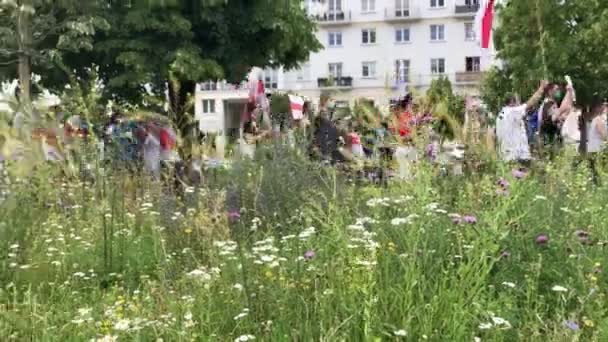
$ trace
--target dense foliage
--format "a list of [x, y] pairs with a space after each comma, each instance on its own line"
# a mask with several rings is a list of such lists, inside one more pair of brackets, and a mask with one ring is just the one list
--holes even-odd
[[464, 123], [465, 104], [465, 100], [461, 95], [454, 94], [451, 83], [447, 77], [440, 77], [433, 80], [429, 88], [426, 93], [427, 99], [429, 103], [434, 104], [445, 103], [447, 106], [447, 110], [452, 117], [457, 120], [460, 124]]
[[[506, 75], [510, 82], [510, 87], [525, 97], [533, 90], [539, 80], [544, 78], [564, 83], [564, 75], [571, 75], [577, 91], [577, 96], [580, 103], [589, 104], [595, 96], [608, 96], [604, 81], [608, 78], [608, 64], [602, 62], [602, 56], [608, 56], [608, 44], [605, 38], [605, 33], [608, 29], [608, 23], [605, 19], [608, 14], [608, 2], [595, 0], [537, 0], [533, 1], [509, 1], [503, 6], [498, 6], [499, 25], [494, 34], [499, 58], [504, 62]], [[502, 83], [496, 85], [502, 87]]]
[[[60, 93], [73, 76], [84, 79], [93, 66], [97, 67], [99, 76], [104, 85], [104, 96], [141, 105], [149, 92], [163, 96], [169, 87], [173, 112], [184, 113], [188, 94], [193, 94], [195, 82], [225, 78], [231, 82], [241, 82], [252, 66], [282, 66], [289, 70], [307, 60], [310, 52], [318, 50], [321, 46], [315, 36], [316, 27], [306, 14], [299, 1], [285, 1], [277, 2], [269, 0], [243, 1], [145, 1], [141, 2], [103, 1], [82, 2], [76, 1], [11, 0], [1, 4], [0, 41], [4, 43], [0, 55], [2, 64], [13, 67], [2, 70], [1, 79], [17, 77], [16, 65], [21, 65], [15, 57], [18, 53], [30, 55], [34, 72], [45, 76], [39, 81], [44, 87]], [[31, 33], [33, 41], [25, 52], [18, 48], [20, 14], [24, 11], [18, 10], [24, 3], [31, 12], [31, 23], [22, 28]], [[177, 81], [179, 90], [174, 88], [169, 80]]]

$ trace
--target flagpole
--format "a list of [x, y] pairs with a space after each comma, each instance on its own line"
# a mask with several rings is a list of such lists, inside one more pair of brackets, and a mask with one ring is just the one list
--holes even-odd
[[540, 44], [542, 63], [543, 71], [543, 75], [544, 79], [548, 79], [549, 75], [548, 74], [547, 60], [546, 56], [545, 41], [545, 35], [542, 21], [541, 10], [540, 0], [535, 0], [536, 8], [537, 24], [540, 35]]
[[[549, 77], [546, 54], [545, 43], [545, 36], [542, 19], [541, 8], [540, 0], [535, 0], [536, 10], [537, 24], [540, 36], [539, 41], [540, 46], [542, 63], [543, 71], [543, 79], [547, 80]], [[542, 122], [539, 122], [539, 133], [537, 139], [537, 146], [539, 157], [543, 155], [543, 143], [542, 135], [540, 133]]]

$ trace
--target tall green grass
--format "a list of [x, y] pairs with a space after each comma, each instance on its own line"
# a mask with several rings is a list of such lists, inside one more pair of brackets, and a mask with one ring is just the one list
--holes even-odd
[[[381, 187], [356, 185], [345, 175], [309, 161], [303, 153], [279, 144], [260, 149], [257, 160], [237, 162], [228, 168], [209, 173], [203, 186], [180, 194], [141, 175], [93, 166], [91, 179], [65, 173], [52, 165], [43, 166], [23, 180], [9, 179], [9, 197], [0, 204], [0, 336], [2, 341], [87, 341], [91, 340], [148, 341], [245, 341], [251, 338], [266, 341], [475, 341], [605, 341], [608, 337], [606, 297], [607, 276], [603, 268], [608, 262], [604, 242], [608, 241], [607, 188], [591, 186], [586, 168], [573, 169], [569, 162], [557, 162], [522, 179], [515, 179], [508, 166], [496, 165], [496, 172], [462, 177], [441, 177], [433, 165], [419, 164], [414, 181]], [[228, 221], [227, 206], [239, 207], [240, 219]], [[497, 182], [502, 178], [509, 183], [507, 194]], [[548, 243], [537, 242], [538, 235], [547, 235]]]

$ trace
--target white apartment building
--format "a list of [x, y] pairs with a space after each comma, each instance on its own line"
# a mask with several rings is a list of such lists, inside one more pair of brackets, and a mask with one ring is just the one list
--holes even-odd
[[[477, 95], [481, 73], [488, 68], [492, 62], [490, 58], [482, 58], [482, 51], [478, 42], [475, 16], [479, 8], [479, 0], [306, 0], [306, 5], [318, 24], [317, 38], [324, 48], [310, 57], [299, 70], [265, 70], [263, 76], [266, 89], [292, 91], [316, 102], [323, 91], [331, 91], [336, 101], [351, 102], [361, 97], [373, 100], [376, 104], [385, 105], [390, 99], [404, 94], [407, 89], [425, 90], [436, 77], [445, 76], [449, 78], [456, 92], [467, 95]], [[196, 115], [203, 131], [231, 131], [238, 123], [237, 114], [230, 112], [246, 100], [247, 90], [237, 90], [223, 83], [200, 84], [196, 100]], [[317, 10], [320, 2], [322, 10]]]

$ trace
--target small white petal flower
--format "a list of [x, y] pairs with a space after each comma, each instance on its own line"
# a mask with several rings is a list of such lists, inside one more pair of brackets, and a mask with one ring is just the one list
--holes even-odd
[[247, 312], [243, 312], [239, 314], [232, 319], [236, 320], [234, 321], [239, 320], [249, 315], [248, 314]]
[[508, 321], [503, 318], [495, 316], [494, 317], [493, 315], [492, 320], [495, 326], [499, 326], [507, 328], [510, 328], [511, 326], [511, 325]]
[[487, 330], [492, 328], [493, 326], [493, 324], [491, 323], [482, 323], [480, 324], [479, 325], [479, 329], [482, 330]]
[[512, 288], [515, 288], [516, 285], [514, 283], [510, 282], [503, 282], [502, 285]]
[[556, 285], [552, 287], [552, 290], [556, 292], [567, 292], [568, 290], [567, 288], [557, 285]]
[[124, 331], [128, 330], [130, 325], [130, 321], [126, 319], [122, 319], [115, 323], [114, 328], [116, 330], [120, 331]]
[[401, 330], [394, 331], [394, 335], [397, 336], [403, 337], [407, 336], [407, 332], [405, 330], [401, 329]]
[[396, 226], [397, 226], [409, 223], [409, 220], [406, 218], [395, 218], [391, 220], [391, 225]]

